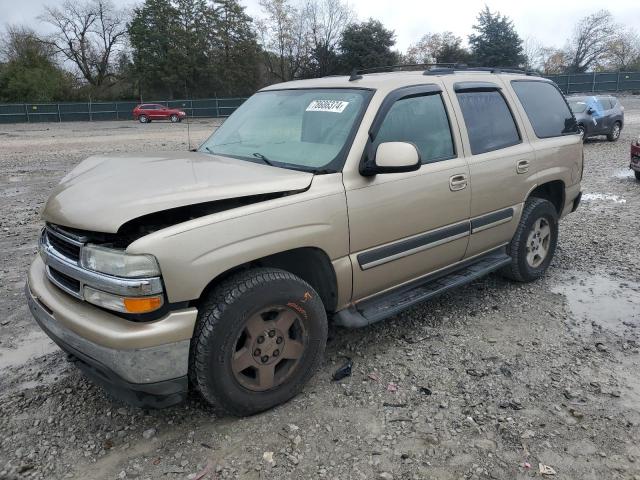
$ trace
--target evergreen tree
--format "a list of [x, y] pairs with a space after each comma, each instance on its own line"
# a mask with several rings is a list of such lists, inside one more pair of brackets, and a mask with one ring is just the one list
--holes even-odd
[[172, 97], [177, 89], [179, 81], [177, 69], [181, 66], [173, 64], [174, 35], [177, 28], [176, 22], [177, 12], [169, 0], [146, 0], [142, 5], [134, 9], [132, 19], [128, 26], [129, 39], [132, 50], [133, 69], [137, 78], [139, 98], [149, 100], [154, 96]]
[[343, 70], [347, 72], [354, 68], [367, 68], [391, 65], [397, 62], [398, 54], [390, 49], [395, 43], [395, 35], [393, 31], [386, 29], [379, 20], [369, 19], [368, 21], [349, 25], [343, 32], [340, 47], [341, 52], [340, 61]]
[[171, 63], [176, 67], [179, 85], [178, 89], [179, 95], [183, 98], [192, 98], [212, 95], [212, 68], [214, 64], [210, 33], [215, 23], [214, 10], [208, 6], [205, 0], [173, 0], [176, 13], [176, 29], [173, 33], [172, 47], [170, 51]]
[[55, 55], [50, 46], [46, 45], [31, 29], [9, 26], [2, 47], [2, 52], [7, 62], [0, 65], [0, 101], [14, 102], [25, 101], [40, 101], [44, 102], [61, 100], [65, 99], [70, 95], [72, 87], [72, 76], [57, 65], [55, 61]]
[[480, 66], [497, 66], [510, 67], [522, 65], [526, 60], [523, 54], [522, 41], [509, 18], [498, 13], [492, 13], [487, 5], [477, 16], [477, 24], [472, 27], [478, 33], [470, 34], [469, 39], [473, 62]]
[[259, 48], [251, 19], [237, 0], [218, 0], [213, 3], [215, 21], [213, 31], [214, 56], [215, 60], [214, 65], [216, 92], [220, 96], [239, 95], [247, 95], [253, 93], [258, 86], [259, 80]]

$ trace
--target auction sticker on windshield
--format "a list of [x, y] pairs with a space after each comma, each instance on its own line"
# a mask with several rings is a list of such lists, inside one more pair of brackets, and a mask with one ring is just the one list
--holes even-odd
[[345, 101], [329, 100], [313, 100], [309, 105], [305, 111], [312, 112], [323, 112], [342, 113], [348, 105], [350, 103]]

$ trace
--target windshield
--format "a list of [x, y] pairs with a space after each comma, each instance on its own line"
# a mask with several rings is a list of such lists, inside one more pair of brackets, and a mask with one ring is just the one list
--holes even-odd
[[275, 166], [311, 171], [337, 171], [341, 168], [351, 135], [354, 130], [371, 95], [371, 91], [351, 89], [301, 89], [259, 92], [250, 98], [230, 116], [212, 136], [203, 143], [199, 150], [205, 153], [217, 154]]
[[587, 105], [586, 102], [573, 100], [573, 101], [569, 100], [569, 105], [573, 113], [582, 113], [587, 109]]

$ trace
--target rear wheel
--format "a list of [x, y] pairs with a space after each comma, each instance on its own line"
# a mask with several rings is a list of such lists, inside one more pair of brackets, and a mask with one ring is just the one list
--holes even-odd
[[610, 133], [606, 136], [609, 141], [616, 141], [619, 139], [621, 131], [621, 126], [620, 122], [615, 122]]
[[519, 225], [511, 242], [507, 248], [507, 252], [512, 258], [512, 263], [503, 269], [502, 273], [509, 278], [521, 282], [529, 282], [540, 278], [546, 271], [554, 255], [557, 243], [558, 233], [558, 215], [552, 203], [547, 200], [535, 197], [531, 197], [525, 204]]
[[150, 119], [145, 115], [140, 115], [138, 118], [139, 122], [142, 123], [149, 123], [150, 121]]
[[170, 116], [170, 120], [172, 123], [176, 123], [180, 121], [179, 116], [175, 114], [173, 114]]
[[317, 293], [305, 282], [291, 273], [276, 269], [253, 269], [232, 276], [213, 290], [199, 310], [198, 319], [191, 346], [190, 376], [205, 399], [221, 411], [240, 416], [254, 414], [285, 402], [297, 394], [319, 366], [325, 349], [327, 333], [327, 320], [324, 307]]

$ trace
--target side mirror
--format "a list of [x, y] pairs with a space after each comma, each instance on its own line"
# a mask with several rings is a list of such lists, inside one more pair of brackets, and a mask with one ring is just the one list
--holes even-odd
[[420, 155], [415, 145], [407, 142], [386, 142], [381, 144], [377, 147], [373, 161], [363, 166], [361, 173], [365, 176], [370, 176], [378, 174], [408, 172], [418, 170], [421, 165]]
[[591, 115], [592, 114], [594, 113], [594, 109], [590, 107], [587, 110], [587, 114]]

